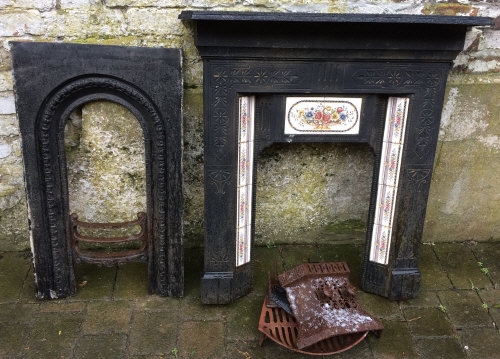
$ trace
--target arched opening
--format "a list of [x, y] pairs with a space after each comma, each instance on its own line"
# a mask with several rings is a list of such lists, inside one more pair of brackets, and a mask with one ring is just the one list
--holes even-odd
[[121, 254], [124, 262], [127, 256], [123, 256], [125, 251], [130, 256], [134, 253], [140, 254], [140, 248], [145, 251], [147, 247], [146, 238], [142, 233], [146, 230], [145, 215], [147, 211], [146, 194], [145, 146], [143, 131], [136, 117], [122, 105], [108, 101], [94, 101], [82, 105], [72, 112], [66, 121], [64, 138], [67, 170], [69, 209], [72, 221], [73, 248], [78, 262], [79, 255], [106, 264], [105, 260]]

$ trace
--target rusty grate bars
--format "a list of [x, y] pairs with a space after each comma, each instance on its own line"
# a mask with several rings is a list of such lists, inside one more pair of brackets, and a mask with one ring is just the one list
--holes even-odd
[[[123, 263], [136, 260], [147, 260], [147, 254], [148, 241], [147, 230], [147, 217], [145, 212], [138, 212], [136, 220], [126, 222], [108, 223], [91, 223], [78, 220], [78, 216], [75, 212], [70, 215], [71, 229], [71, 237], [73, 250], [76, 255], [76, 262], [82, 261], [110, 266], [114, 264]], [[141, 229], [139, 233], [135, 234], [117, 237], [96, 237], [84, 235], [78, 232], [78, 227], [92, 229], [121, 229], [138, 225]], [[85, 250], [80, 247], [80, 243], [99, 244], [114, 244], [130, 242], [141, 241], [141, 245], [139, 249], [114, 251], [109, 253], [101, 251], [91, 251]]]

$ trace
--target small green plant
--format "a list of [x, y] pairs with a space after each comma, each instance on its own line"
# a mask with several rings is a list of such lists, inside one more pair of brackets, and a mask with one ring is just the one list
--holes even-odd
[[488, 310], [489, 307], [488, 307], [487, 303], [483, 303], [482, 306], [484, 309]]
[[175, 346], [171, 351], [171, 352], [176, 359], [178, 358], [178, 350]]
[[482, 272], [487, 275], [489, 272], [488, 268], [483, 266], [485, 265], [482, 262], [478, 261], [477, 263], [479, 266]]
[[276, 245], [272, 243], [268, 242], [267, 241], [266, 246], [268, 249], [272, 248], [276, 248]]
[[440, 303], [439, 308], [443, 313], [446, 313], [447, 312], [447, 308], [443, 305], [441, 304]]
[[471, 289], [474, 290], [478, 289], [474, 284], [470, 278], [469, 280], [471, 284]]

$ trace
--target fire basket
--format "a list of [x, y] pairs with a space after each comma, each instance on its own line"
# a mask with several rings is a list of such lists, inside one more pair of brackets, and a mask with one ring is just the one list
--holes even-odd
[[[72, 244], [75, 255], [75, 259], [77, 262], [81, 261], [109, 266], [120, 263], [136, 260], [147, 261], [147, 249], [148, 245], [147, 226], [147, 217], [145, 212], [139, 212], [137, 215], [137, 220], [117, 223], [91, 223], [78, 220], [78, 216], [75, 212], [70, 215], [71, 227], [71, 234]], [[78, 227], [101, 230], [118, 229], [123, 229], [140, 225], [140, 233], [117, 237], [96, 237], [84, 235], [78, 232]], [[106, 252], [102, 251], [91, 251], [81, 248], [80, 243], [103, 245], [109, 245], [123, 243], [139, 242], [140, 241], [140, 248], [131, 250], [125, 250]]]
[[[294, 268], [273, 279], [269, 278], [268, 291], [262, 309], [259, 325], [261, 336], [259, 344], [262, 345], [266, 336], [279, 344], [291, 349], [302, 353], [314, 355], [322, 355], [338, 353], [353, 347], [364, 339], [370, 331], [378, 336], [383, 328], [382, 323], [365, 312], [356, 300], [356, 288], [350, 284], [348, 277], [350, 271], [345, 261], [336, 263], [307, 263]], [[280, 298], [279, 290], [286, 291], [286, 298]]]

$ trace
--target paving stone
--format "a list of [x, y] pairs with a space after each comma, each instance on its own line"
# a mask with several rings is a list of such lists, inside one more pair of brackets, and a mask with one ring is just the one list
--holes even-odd
[[368, 313], [373, 316], [378, 318], [391, 319], [403, 319], [402, 313], [399, 308], [399, 303], [396, 301], [391, 301], [386, 298], [376, 295], [360, 291], [357, 294], [358, 301], [363, 309]]
[[465, 354], [457, 340], [453, 338], [441, 338], [437, 339], [422, 339], [418, 340], [416, 345], [418, 354], [420, 354], [421, 358], [444, 359], [449, 359], [451, 358], [456, 359], [467, 358], [466, 354]]
[[4, 358], [3, 357], [7, 355], [13, 355], [20, 354], [26, 352], [27, 344], [27, 339], [31, 331], [29, 323], [12, 323], [0, 322], [0, 357]]
[[125, 301], [109, 301], [105, 302], [90, 302], [87, 307], [87, 313], [82, 328], [84, 334], [120, 333], [124, 333], [128, 332], [128, 325], [130, 321], [132, 312], [132, 303]]
[[484, 303], [488, 304], [488, 309], [489, 313], [492, 317], [498, 327], [500, 327], [500, 289], [491, 289], [487, 290], [483, 290], [479, 291], [479, 294]]
[[399, 303], [401, 307], [438, 307], [440, 303], [436, 292], [432, 291], [427, 291], [421, 290], [419, 293], [417, 298], [406, 300], [400, 301]]
[[105, 267], [92, 264], [83, 263], [75, 266], [75, 275], [78, 286], [76, 295], [70, 299], [80, 300], [85, 299], [110, 299], [112, 295], [114, 283], [116, 275], [116, 267]]
[[240, 299], [233, 303], [227, 306], [226, 310], [227, 328], [227, 338], [231, 340], [239, 339], [246, 340], [258, 340], [260, 333], [258, 330], [258, 325], [263, 302], [264, 298], [260, 296], [253, 296], [249, 295]]
[[31, 264], [32, 259], [31, 257], [31, 253], [27, 252], [0, 252], [0, 275], [10, 276], [14, 276], [24, 278]]
[[[368, 339], [363, 340], [363, 341], [354, 347], [344, 352], [330, 356], [325, 356], [325, 358], [340, 359], [366, 359], [375, 358], [370, 348], [368, 343]], [[369, 336], [374, 336], [373, 334], [369, 334]]]
[[421, 288], [424, 290], [450, 289], [453, 287], [446, 273], [441, 266], [431, 246], [427, 245], [422, 245], [420, 249], [419, 267], [421, 274]]
[[[226, 348], [225, 354], [225, 358], [230, 359], [261, 359], [274, 358], [274, 356], [267, 356], [266, 348], [258, 346], [258, 342], [254, 341], [235, 340], [227, 343]], [[266, 342], [265, 341], [264, 346], [272, 344], [270, 340]]]
[[148, 290], [148, 278], [147, 263], [139, 263], [134, 262], [118, 266], [118, 272], [116, 278], [116, 282], [113, 296], [117, 299], [126, 299], [146, 297], [149, 295]]
[[184, 297], [199, 297], [201, 294], [200, 286], [203, 273], [203, 262], [204, 254], [202, 248], [196, 248], [194, 249], [186, 249], [184, 254], [185, 258], [184, 265]]
[[404, 310], [405, 316], [408, 322], [410, 330], [414, 336], [449, 336], [453, 334], [453, 330], [449, 321], [441, 310], [437, 308], [410, 308]]
[[488, 269], [488, 275], [493, 282], [496, 288], [500, 289], [500, 261], [498, 260], [500, 257], [500, 241], [495, 241], [497, 242], [479, 243], [471, 248], [475, 254], [478, 261], [482, 262], [484, 267]]
[[180, 298], [168, 297], [163, 297], [156, 295], [148, 295], [150, 296], [138, 298], [135, 303], [135, 307], [136, 311], [146, 311], [150, 312], [159, 311], [179, 311], [181, 303], [184, 300]]
[[494, 328], [477, 328], [473, 329], [467, 328], [462, 331], [460, 336], [462, 346], [470, 358], [493, 359], [499, 358], [500, 352], [500, 333]]
[[439, 292], [438, 295], [441, 301], [446, 308], [446, 312], [454, 326], [460, 328], [474, 326], [491, 326], [491, 319], [486, 310], [482, 307], [482, 303], [476, 292], [472, 290], [462, 290], [460, 291], [449, 291]]
[[87, 335], [83, 336], [79, 339], [75, 349], [74, 358], [83, 359], [93, 359], [98, 358], [115, 359], [121, 359], [125, 357], [125, 352], [127, 336], [123, 334], [108, 334], [106, 335]]
[[447, 272], [455, 288], [462, 289], [471, 289], [473, 284], [475, 287], [482, 288], [491, 286], [491, 283], [488, 277], [482, 272], [477, 260], [469, 247], [463, 244], [449, 243], [445, 243], [441, 244], [438, 244], [434, 247], [437, 255], [443, 267]]
[[391, 321], [383, 320], [384, 328], [380, 337], [370, 336], [369, 339], [370, 346], [375, 358], [385, 359], [400, 358], [419, 358], [414, 346], [413, 340], [409, 331], [406, 323], [401, 321]]
[[5, 302], [14, 302], [19, 299], [19, 298], [24, 281], [28, 273], [30, 266], [30, 259], [27, 255], [27, 252], [2, 252], [0, 256], [0, 303]]
[[197, 358], [204, 359], [221, 358], [224, 354], [224, 323], [220, 322], [206, 321], [189, 321], [181, 324], [179, 330], [178, 349], [180, 358]]
[[0, 303], [10, 303], [15, 302], [19, 299], [23, 284], [23, 280], [14, 276], [6, 276], [2, 275], [0, 278]]
[[167, 312], [138, 312], [133, 315], [132, 322], [130, 326], [129, 343], [129, 351], [131, 355], [168, 355], [170, 351], [176, 347], [177, 331], [177, 319], [175, 314]]
[[201, 303], [201, 298], [197, 297], [188, 297], [183, 299], [180, 305], [180, 312], [182, 320], [224, 320], [224, 313], [227, 308], [221, 305], [205, 305]]
[[30, 349], [27, 352], [27, 358], [66, 358], [70, 357], [73, 351], [81, 325], [83, 321], [83, 314], [69, 313], [40, 313], [33, 324], [33, 330], [28, 343]]
[[33, 266], [30, 266], [28, 273], [25, 279], [24, 279], [22, 287], [19, 298], [20, 301], [25, 302], [37, 303], [38, 301], [36, 297], [36, 289], [35, 285], [34, 278]]
[[40, 304], [40, 311], [43, 312], [82, 312], [86, 309], [87, 303], [85, 302], [70, 302], [67, 300], [57, 300], [55, 301], [45, 301]]
[[39, 309], [39, 304], [0, 304], [0, 322], [12, 323], [31, 322]]
[[272, 248], [262, 247], [255, 247], [253, 293], [263, 295], [267, 292], [268, 280], [268, 271], [273, 279], [274, 276], [275, 262], [277, 265], [278, 275], [283, 271], [282, 262], [280, 251], [281, 246], [271, 247]]

